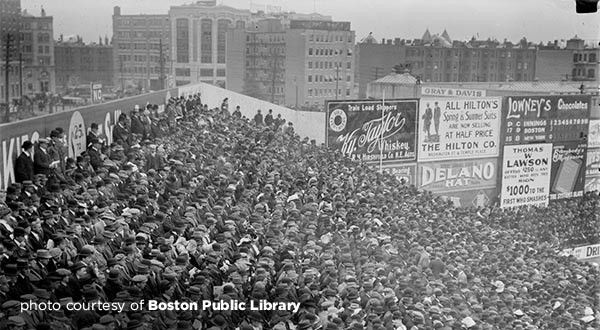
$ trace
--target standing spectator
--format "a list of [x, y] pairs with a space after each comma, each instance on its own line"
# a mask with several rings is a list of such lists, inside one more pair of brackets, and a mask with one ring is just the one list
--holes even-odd
[[135, 105], [135, 106], [131, 113], [131, 128], [130, 130], [132, 134], [137, 134], [135, 135], [143, 136], [144, 134], [144, 125], [141, 118], [140, 119], [139, 110], [140, 110], [139, 105]]
[[53, 170], [56, 166], [57, 163], [53, 163], [50, 156], [48, 153], [49, 140], [42, 138], [38, 140], [38, 146], [34, 154], [34, 174], [44, 174], [49, 177], [54, 172]]
[[257, 125], [263, 125], [263, 116], [260, 109], [258, 109], [257, 113], [254, 117], [254, 123]]
[[236, 118], [238, 118], [238, 119], [242, 117], [241, 110], [240, 111], [240, 107], [241, 106], [237, 105], [235, 110], [232, 115]]
[[102, 165], [103, 163], [102, 154], [100, 150], [101, 146], [101, 142], [97, 139], [95, 139], [91, 141], [91, 145], [88, 149], [88, 154], [90, 158], [90, 163], [94, 169], [94, 170], [98, 170]]
[[26, 180], [33, 181], [34, 177], [34, 163], [32, 157], [33, 145], [31, 141], [26, 141], [21, 145], [22, 152], [17, 159], [14, 166], [15, 172], [15, 182], [21, 183]]
[[130, 144], [129, 131], [127, 121], [127, 117], [124, 113], [119, 116], [118, 122], [115, 126], [113, 130], [113, 141], [116, 143], [121, 145], [126, 150], [128, 150]]
[[268, 113], [265, 117], [264, 119], [265, 125], [270, 126], [274, 123], [274, 119], [272, 113], [272, 109], [269, 109]]
[[225, 98], [222, 103], [221, 106], [221, 112], [228, 112], [228, 98]]
[[92, 139], [96, 139], [100, 140], [101, 144], [105, 144], [106, 141], [103, 136], [99, 131], [99, 125], [96, 123], [92, 123], [91, 126], [90, 130], [86, 137], [86, 146], [90, 146]]
[[285, 119], [282, 118], [281, 114], [278, 114], [276, 119], [274, 121], [275, 126], [275, 130], [277, 131], [282, 127], [285, 122]]
[[140, 118], [142, 122], [143, 128], [143, 138], [141, 139], [149, 139], [152, 135], [152, 122], [150, 116], [150, 111], [151, 110], [148, 109], [144, 110], [143, 114]]
[[60, 132], [56, 130], [52, 130], [50, 136], [51, 138], [48, 150], [48, 152], [53, 162], [58, 162], [57, 168], [60, 173], [64, 172], [65, 165], [65, 161], [67, 157], [66, 153], [67, 153], [66, 149], [63, 144]]
[[293, 123], [291, 122], [289, 122], [287, 127], [284, 128], [284, 133], [289, 136], [294, 136], [295, 132], [294, 130]]
[[162, 168], [163, 166], [163, 160], [161, 155], [157, 153], [157, 146], [156, 144], [152, 144], [147, 147], [149, 147], [149, 151], [146, 155], [146, 169], [147, 171], [151, 169], [158, 170]]

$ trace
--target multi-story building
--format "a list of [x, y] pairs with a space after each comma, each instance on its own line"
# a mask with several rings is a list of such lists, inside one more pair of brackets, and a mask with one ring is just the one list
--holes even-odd
[[592, 82], [599, 82], [600, 66], [600, 48], [596, 47], [588, 47], [582, 42], [572, 54], [572, 65], [571, 76], [573, 81]]
[[226, 88], [227, 72], [229, 68], [227, 61], [228, 53], [232, 51], [227, 49], [227, 33], [230, 28], [244, 29], [253, 16], [249, 10], [243, 10], [221, 5], [216, 5], [216, 0], [205, 0], [188, 5], [172, 6], [169, 11], [171, 35], [171, 52], [173, 59], [174, 78], [177, 86], [197, 82], [206, 82]]
[[390, 64], [401, 65], [410, 70], [411, 74], [417, 77], [424, 82], [471, 82], [502, 81], [530, 81], [535, 79], [535, 69], [536, 47], [525, 39], [516, 44], [506, 41], [502, 43], [494, 40], [477, 40], [473, 37], [469, 42], [453, 41], [445, 30], [441, 35], [432, 35], [427, 29], [422, 38], [411, 41], [398, 38], [394, 39], [382, 40], [382, 44], [375, 44], [373, 37], [358, 45], [359, 61], [357, 74], [359, 83], [359, 94], [365, 96], [367, 83], [373, 79], [373, 73], [377, 74], [383, 71], [385, 75], [391, 71]]
[[[228, 34], [228, 52], [227, 59], [228, 71], [227, 80], [228, 88], [276, 103], [299, 108], [322, 109], [325, 100], [357, 98], [354, 83], [354, 31], [350, 31], [350, 22], [336, 22], [328, 20], [299, 20], [289, 19], [295, 15], [285, 13], [255, 20], [248, 28], [230, 30]], [[241, 68], [244, 74], [237, 74]]]
[[53, 94], [55, 93], [55, 68], [54, 51], [53, 20], [53, 16], [47, 16], [43, 8], [39, 17], [34, 16], [24, 11], [22, 15], [21, 33], [22, 73], [23, 95], [30, 97]]
[[62, 90], [80, 85], [94, 83], [98, 83], [104, 86], [113, 86], [114, 70], [114, 59], [113, 48], [108, 39], [100, 40], [98, 43], [86, 44], [78, 38], [74, 40], [59, 40], [55, 45], [55, 59], [56, 79], [57, 89]]
[[[20, 97], [19, 58], [18, 53], [20, 38], [21, 10], [21, 4], [20, 0], [2, 0], [0, 3], [0, 103], [12, 102], [12, 100]], [[8, 70], [9, 74], [8, 87], [8, 99], [6, 93], [6, 74], [7, 53], [8, 55]]]
[[134, 89], [140, 91], [157, 90], [167, 87], [167, 80], [172, 71], [170, 54], [171, 42], [169, 15], [122, 15], [120, 7], [116, 6], [113, 13], [113, 49], [114, 85], [122, 90]]
[[354, 85], [355, 49], [355, 32], [350, 29], [350, 22], [322, 21], [292, 20], [289, 27], [286, 31], [285, 68], [285, 104], [322, 109], [326, 100], [339, 99], [351, 99], [356, 98], [357, 92]]

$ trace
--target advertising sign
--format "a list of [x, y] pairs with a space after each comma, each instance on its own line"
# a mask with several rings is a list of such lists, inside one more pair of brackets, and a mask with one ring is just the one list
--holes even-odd
[[595, 245], [582, 246], [570, 249], [563, 250], [561, 254], [564, 256], [573, 256], [579, 260], [592, 259], [590, 258], [600, 257], [600, 244], [593, 244]]
[[416, 163], [389, 163], [385, 165], [384, 164], [383, 169], [388, 171], [391, 174], [396, 175], [397, 179], [403, 181], [407, 185], [416, 185], [416, 167], [417, 167]]
[[595, 176], [597, 177], [586, 177], [586, 181], [584, 190], [586, 193], [589, 192], [600, 192], [600, 176]]
[[501, 104], [501, 98], [461, 99], [421, 99], [419, 111], [419, 127], [418, 142], [419, 150], [418, 161], [430, 161], [456, 159], [494, 157], [499, 155]]
[[550, 200], [555, 200], [582, 196], [585, 182], [586, 147], [586, 143], [570, 142], [558, 142], [553, 145], [552, 160], [551, 185], [550, 192]]
[[586, 180], [585, 185], [584, 192], [600, 191], [600, 148], [588, 148], [587, 153], [586, 165], [585, 176]]
[[346, 156], [352, 159], [367, 162], [379, 162], [383, 135], [383, 161], [416, 160], [416, 122], [417, 100], [386, 100], [384, 105], [381, 101], [360, 100], [362, 101], [331, 101], [327, 103], [327, 143], [330, 148], [339, 150]]
[[103, 98], [102, 93], [102, 84], [98, 84], [90, 83], [91, 97], [91, 102], [94, 103], [98, 103], [102, 102]]
[[454, 161], [427, 163], [419, 163], [418, 170], [418, 188], [435, 192], [446, 191], [469, 190], [478, 190], [480, 189], [494, 187], [496, 183], [497, 173], [497, 158], [489, 159], [460, 160]]
[[454, 191], [438, 192], [433, 192], [434, 195], [439, 196], [445, 200], [450, 201], [457, 207], [484, 207], [494, 203], [497, 197], [497, 190], [494, 186], [494, 188], [489, 188], [477, 190]]
[[591, 100], [589, 95], [548, 95], [546, 96], [510, 96], [504, 98], [503, 111], [503, 117], [505, 138], [504, 143], [514, 145], [523, 143], [569, 141], [578, 140], [588, 134], [588, 126]]
[[600, 119], [593, 119], [589, 121], [588, 146], [589, 147], [600, 147]]
[[543, 144], [534, 144], [511, 146], [504, 146], [504, 153], [502, 171], [501, 198], [501, 207], [513, 207], [526, 205], [533, 206], [547, 206], [549, 201], [550, 184], [552, 161], [552, 144], [547, 143]]
[[454, 97], [486, 97], [486, 90], [465, 89], [451, 88], [440, 87], [430, 86], [422, 86], [421, 89], [421, 95], [424, 96]]

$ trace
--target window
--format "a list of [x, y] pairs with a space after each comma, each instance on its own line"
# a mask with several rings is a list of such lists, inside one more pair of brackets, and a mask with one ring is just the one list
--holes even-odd
[[517, 69], [520, 70], [521, 70], [522, 66], [522, 64], [523, 63], [519, 62], [517, 64]]
[[226, 69], [217, 69], [217, 76], [220, 77], [225, 77], [226, 75]]
[[205, 77], [212, 77], [213, 75], [213, 69], [200, 69], [200, 76]]
[[38, 53], [41, 54], [43, 53], [43, 46], [38, 46]]
[[347, 62], [347, 69], [351, 69], [352, 67], [352, 66], [351, 62]]
[[346, 81], [349, 82], [351, 81], [351, 76], [349, 75], [347, 75], [347, 77]]
[[591, 53], [590, 55], [589, 53], [589, 62], [596, 62], [596, 55], [595, 53]]
[[202, 19], [201, 22], [201, 63], [212, 63], [212, 19]]
[[595, 78], [595, 71], [594, 69], [590, 69], [589, 68], [587, 77], [590, 78]]
[[191, 73], [189, 68], [176, 68], [175, 71], [175, 75], [178, 76], [183, 76], [187, 77], [191, 76]]
[[352, 56], [352, 50], [351, 49], [347, 49], [347, 56]]
[[527, 70], [528, 68], [528, 64], [526, 61], [523, 65], [523, 69]]
[[573, 54], [573, 62], [577, 62], [578, 58], [578, 54]]
[[587, 60], [587, 53], [583, 55], [583, 61], [586, 62]]
[[311, 97], [313, 96], [313, 89], [310, 89], [309, 87], [308, 92], [308, 96]]
[[309, 56], [313, 55], [313, 48], [309, 48], [308, 50], [308, 54]]
[[312, 69], [313, 63], [312, 65], [312, 61], [309, 61], [308, 64], [308, 69]]
[[310, 82], [312, 82], [312, 75], [308, 75], [307, 81]]
[[217, 63], [225, 63], [226, 53], [226, 37], [228, 26], [229, 28], [230, 21], [225, 19], [219, 19], [217, 26]]
[[350, 96], [350, 90], [348, 87], [346, 90], [346, 96]]

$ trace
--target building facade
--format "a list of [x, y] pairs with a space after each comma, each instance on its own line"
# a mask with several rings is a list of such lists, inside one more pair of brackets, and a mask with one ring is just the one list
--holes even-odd
[[114, 59], [113, 48], [107, 37], [102, 44], [85, 44], [81, 41], [70, 41], [60, 40], [55, 45], [56, 82], [57, 90], [65, 90], [71, 87], [93, 83], [98, 83], [104, 85], [102, 87], [113, 86], [114, 80]]
[[[0, 103], [12, 102], [12, 100], [20, 97], [21, 92], [20, 87], [18, 50], [19, 49], [21, 21], [21, 4], [20, 0], [2, 0], [0, 3]], [[8, 98], [6, 94], [6, 74], [7, 52], [8, 54], [8, 71], [9, 75], [8, 86]], [[8, 44], [8, 53], [7, 50], [7, 42]]]
[[357, 46], [359, 55], [357, 73], [359, 84], [359, 95], [366, 95], [366, 84], [381, 72], [385, 75], [393, 69], [389, 67], [393, 62], [392, 67], [396, 65], [406, 68], [416, 77], [423, 82], [477, 82], [500, 81], [531, 81], [535, 79], [536, 65], [536, 47], [525, 39], [516, 44], [506, 41], [502, 43], [494, 40], [477, 40], [473, 37], [469, 42], [453, 41], [445, 30], [441, 35], [433, 35], [427, 30], [421, 39], [405, 40], [400, 38], [383, 40], [379, 45], [370, 38]]
[[30, 98], [37, 97], [41, 95], [50, 95], [56, 92], [55, 75], [54, 41], [53, 30], [53, 16], [47, 16], [43, 8], [39, 17], [24, 12], [22, 16], [21, 33], [22, 68], [23, 94]]
[[136, 90], [139, 92], [153, 90], [158, 90], [168, 87], [172, 69], [170, 53], [171, 43], [169, 15], [122, 15], [120, 7], [116, 6], [113, 13], [113, 66], [114, 70], [113, 79], [114, 86], [124, 91]]
[[592, 82], [599, 82], [600, 62], [600, 48], [591, 48], [585, 47], [580, 49], [573, 51], [572, 60], [573, 65], [571, 75], [573, 81]]
[[285, 68], [285, 104], [315, 110], [323, 110], [325, 101], [336, 99], [354, 99], [358, 96], [354, 78], [355, 63], [355, 32], [351, 30], [349, 22], [298, 20], [292, 20], [289, 27], [286, 31]]
[[169, 11], [170, 34], [173, 41], [170, 45], [174, 79], [177, 86], [198, 82], [207, 82], [225, 88], [227, 87], [227, 54], [233, 50], [227, 50], [227, 38], [228, 30], [232, 28], [244, 29], [251, 20], [252, 16], [249, 10], [243, 10], [221, 5], [216, 6], [216, 1], [199, 1], [191, 5], [172, 6]]

